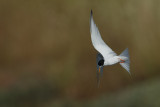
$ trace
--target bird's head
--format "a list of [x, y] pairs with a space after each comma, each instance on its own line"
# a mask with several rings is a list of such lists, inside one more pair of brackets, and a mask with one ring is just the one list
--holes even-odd
[[97, 69], [99, 73], [101, 72], [102, 73], [103, 72], [104, 60], [105, 59], [102, 59], [98, 61], [97, 65]]
[[98, 61], [98, 66], [103, 66], [104, 64], [104, 59], [102, 59]]
[[99, 53], [97, 55], [97, 63], [96, 61], [97, 65], [97, 68], [98, 72], [102, 72], [101, 71], [104, 65], [104, 60], [103, 56]]

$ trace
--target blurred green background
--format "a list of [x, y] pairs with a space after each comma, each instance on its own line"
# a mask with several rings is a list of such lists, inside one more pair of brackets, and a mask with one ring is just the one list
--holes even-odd
[[[80, 0], [26, 0], [0, 0], [0, 107], [67, 107], [76, 106], [80, 107], [84, 106], [89, 107], [107, 107], [144, 107], [160, 107], [160, 84], [159, 86], [160, 78], [160, 20], [160, 0]], [[96, 56], [97, 52], [92, 46], [89, 26], [90, 10], [93, 9], [93, 16], [104, 40], [118, 55], [128, 46], [131, 60], [131, 68], [132, 80], [128, 73], [119, 64], [104, 67], [103, 77], [101, 83], [100, 88], [97, 88], [96, 71]]]

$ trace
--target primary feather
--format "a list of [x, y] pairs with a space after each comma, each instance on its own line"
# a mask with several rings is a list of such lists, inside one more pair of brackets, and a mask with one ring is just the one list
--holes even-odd
[[100, 53], [101, 53], [105, 60], [107, 60], [112, 57], [117, 55], [116, 54], [113, 50], [112, 52], [112, 50], [102, 39], [99, 31], [95, 23], [94, 22], [92, 12], [91, 10], [90, 25], [90, 30], [92, 43], [95, 49]]

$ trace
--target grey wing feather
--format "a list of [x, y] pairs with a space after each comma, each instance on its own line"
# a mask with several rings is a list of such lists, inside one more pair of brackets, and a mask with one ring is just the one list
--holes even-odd
[[110, 57], [117, 55], [116, 54], [113, 50], [112, 52], [112, 49], [108, 46], [106, 44], [102, 39], [99, 31], [95, 23], [94, 22], [92, 12], [91, 10], [90, 23], [90, 27], [91, 37], [92, 43], [94, 47], [97, 51], [103, 55], [104, 59], [106, 59]]

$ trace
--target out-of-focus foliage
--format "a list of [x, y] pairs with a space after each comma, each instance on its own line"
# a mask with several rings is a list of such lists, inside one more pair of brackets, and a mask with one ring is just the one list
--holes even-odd
[[[76, 1], [70, 0], [29, 0], [25, 1], [19, 0], [1, 0], [0, 3], [0, 106], [4, 107], [9, 106], [32, 107], [45, 107], [54, 105], [57, 106], [75, 106], [88, 105], [95, 106], [101, 103], [105, 106], [107, 104], [115, 106], [121, 105], [128, 106], [133, 106], [143, 100], [144, 103], [151, 100], [152, 94], [144, 94], [148, 99], [144, 97], [138, 97], [139, 93], [142, 93], [146, 88], [146, 85], [139, 86], [139, 84], [147, 83], [148, 79], [151, 80], [159, 76], [160, 52], [159, 45], [160, 47], [160, 1], [156, 0], [97, 0], [99, 1], [87, 0]], [[128, 73], [119, 65], [110, 66], [104, 67], [103, 77], [101, 83], [100, 88], [97, 88], [96, 77], [96, 52], [91, 43], [89, 25], [90, 10], [93, 9], [93, 16], [104, 40], [118, 55], [128, 46], [131, 59], [131, 68], [132, 80]], [[158, 94], [158, 87], [157, 82], [160, 80], [154, 80], [149, 86], [153, 89], [154, 95]], [[156, 103], [159, 99], [159, 95], [153, 103], [159, 105]], [[126, 99], [132, 99], [127, 104], [124, 100]], [[150, 89], [148, 89], [144, 93], [148, 93]], [[104, 95], [104, 99], [100, 97]], [[87, 104], [83, 103], [87, 100]], [[107, 102], [104, 100], [110, 100]], [[128, 98], [127, 96], [131, 94]]]
[[155, 80], [151, 80], [144, 82], [146, 83], [140, 83], [139, 85], [127, 88], [122, 91], [120, 92], [122, 93], [117, 93], [111, 94], [106, 97], [106, 95], [101, 96], [103, 97], [98, 97], [98, 99], [90, 101], [86, 101], [82, 103], [78, 102], [67, 101], [61, 102], [55, 102], [48, 107], [57, 106], [62, 107], [68, 105], [66, 106], [75, 107], [94, 107], [104, 107], [108, 106], [115, 107], [149, 107], [159, 107], [160, 105], [160, 93], [159, 95], [160, 86], [159, 84], [160, 80], [158, 79], [153, 79]]

